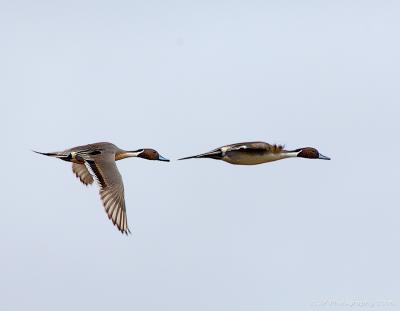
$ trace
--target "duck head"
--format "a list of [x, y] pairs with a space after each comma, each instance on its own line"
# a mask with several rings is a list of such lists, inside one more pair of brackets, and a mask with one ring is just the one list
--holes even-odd
[[320, 152], [316, 149], [311, 147], [306, 147], [304, 148], [296, 149], [295, 152], [298, 152], [297, 157], [299, 157], [311, 159], [316, 159], [331, 160], [330, 158], [319, 153]]
[[169, 162], [170, 160], [160, 155], [157, 151], [153, 149], [145, 148], [146, 149], [142, 149], [135, 151], [138, 153], [137, 156], [138, 157], [149, 160], [153, 160], [164, 161]]

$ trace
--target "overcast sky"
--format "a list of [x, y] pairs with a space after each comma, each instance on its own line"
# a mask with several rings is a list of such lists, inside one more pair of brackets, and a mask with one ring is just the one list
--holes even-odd
[[[0, 56], [2, 159], [0, 238], [0, 310], [153, 310], [190, 311], [251, 310], [400, 310], [400, 234], [399, 165], [400, 3], [394, 1], [5, 1], [0, 2]], [[210, 159], [164, 162], [127, 159], [117, 163], [124, 180], [128, 220], [133, 235], [122, 236], [106, 217], [95, 186], [85, 187], [73, 176], [70, 163], [33, 154], [30, 150], [52, 151], [105, 140], [129, 151], [150, 146], [172, 160], [207, 151], [225, 144], [250, 140], [285, 144], [288, 149], [312, 145], [333, 161], [292, 159], [251, 167], [241, 167]], [[356, 301], [368, 303], [367, 307], [340, 305]], [[383, 307], [372, 306], [377, 300], [387, 304]]]

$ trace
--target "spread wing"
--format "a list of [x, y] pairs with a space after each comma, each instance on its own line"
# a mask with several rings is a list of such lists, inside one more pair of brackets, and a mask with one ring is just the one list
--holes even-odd
[[126, 234], [130, 233], [127, 222], [126, 208], [125, 205], [123, 181], [115, 162], [115, 155], [111, 153], [109, 154], [103, 154], [98, 157], [93, 157], [85, 159], [85, 165], [87, 169], [96, 180], [100, 188], [100, 195], [103, 205], [108, 216], [121, 232]]
[[72, 165], [72, 170], [78, 179], [79, 178], [82, 183], [86, 185], [92, 184], [94, 180], [90, 173], [84, 164], [80, 164], [74, 163]]

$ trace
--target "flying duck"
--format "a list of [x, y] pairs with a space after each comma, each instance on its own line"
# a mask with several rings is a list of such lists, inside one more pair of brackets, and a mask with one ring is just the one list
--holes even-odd
[[92, 184], [95, 179], [100, 189], [99, 193], [107, 215], [122, 233], [127, 234], [131, 232], [128, 227], [125, 203], [123, 181], [115, 162], [116, 161], [130, 157], [137, 157], [150, 160], [170, 161], [163, 157], [154, 149], [140, 149], [133, 151], [126, 151], [119, 148], [111, 143], [103, 142], [76, 147], [58, 152], [45, 153], [34, 151], [39, 154], [57, 158], [65, 161], [72, 162], [72, 171], [81, 182], [86, 185]]
[[244, 142], [223, 146], [215, 149], [209, 152], [193, 156], [178, 159], [181, 160], [196, 158], [208, 158], [225, 161], [231, 164], [240, 165], [255, 165], [279, 160], [287, 158], [298, 157], [302, 158], [330, 160], [330, 158], [320, 154], [317, 149], [310, 147], [306, 147], [293, 150], [285, 150], [283, 145], [270, 144], [263, 142]]

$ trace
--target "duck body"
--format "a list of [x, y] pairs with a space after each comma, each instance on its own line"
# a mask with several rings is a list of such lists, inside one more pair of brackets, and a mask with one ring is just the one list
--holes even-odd
[[315, 158], [330, 160], [331, 159], [320, 154], [315, 148], [307, 147], [289, 151], [284, 149], [282, 145], [271, 144], [264, 142], [257, 141], [255, 142], [247, 142], [232, 144], [220, 147], [204, 154], [182, 158], [180, 160], [196, 158], [210, 158], [224, 161], [231, 164], [238, 165], [256, 165], [294, 157]]
[[114, 155], [115, 162], [127, 157], [131, 157], [135, 156], [134, 153], [140, 151], [141, 149], [134, 151], [125, 151], [119, 148], [115, 145], [111, 143], [107, 142], [100, 142], [98, 143], [88, 144], [67, 149], [62, 151], [56, 152], [45, 153], [34, 151], [37, 153], [49, 156], [56, 157], [60, 159], [68, 162], [72, 162], [78, 164], [84, 164], [86, 160], [94, 159], [101, 154], [103, 156], [108, 155]]
[[247, 142], [245, 143], [241, 143], [229, 145], [221, 148], [222, 154], [223, 155], [222, 160], [228, 163], [236, 165], [256, 165], [279, 160], [292, 156], [288, 153], [282, 152], [283, 147], [275, 145], [271, 145], [267, 143], [261, 142]]
[[85, 160], [91, 160], [89, 159], [95, 160], [100, 154], [102, 157], [107, 156], [114, 156], [114, 160], [116, 161], [118, 160], [117, 155], [118, 153], [123, 151], [115, 145], [111, 143], [107, 142], [98, 142], [100, 143], [89, 144], [75, 147], [62, 151], [62, 154], [66, 155], [66, 159], [62, 158], [60, 159], [68, 161], [78, 164], [84, 164]]

